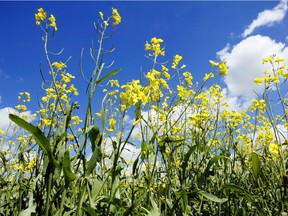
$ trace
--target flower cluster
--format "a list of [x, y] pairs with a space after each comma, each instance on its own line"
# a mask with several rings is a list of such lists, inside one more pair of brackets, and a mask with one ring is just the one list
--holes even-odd
[[[43, 22], [47, 25], [53, 27], [55, 31], [57, 31], [56, 20], [56, 19], [52, 13], [48, 19], [47, 21], [47, 12], [45, 12], [43, 8], [39, 8], [38, 11], [39, 12], [35, 14], [36, 25], [41, 25], [41, 22]], [[50, 22], [48, 25], [48, 21]]]
[[149, 53], [149, 56], [154, 56], [156, 57], [160, 55], [164, 56], [165, 54], [164, 48], [161, 48], [161, 43], [164, 41], [160, 38], [153, 37], [151, 40], [151, 44], [150, 45], [147, 41], [145, 45], [145, 50], [147, 51], [151, 51], [151, 53]]

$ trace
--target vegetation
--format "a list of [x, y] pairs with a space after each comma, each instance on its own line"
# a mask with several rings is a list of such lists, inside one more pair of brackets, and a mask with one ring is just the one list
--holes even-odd
[[[273, 55], [263, 60], [269, 70], [263, 72], [263, 77], [255, 78], [255, 84], [263, 85], [263, 93], [252, 102], [249, 110], [232, 110], [225, 101], [219, 84], [207, 85], [216, 75], [225, 76], [229, 73], [225, 62], [210, 61], [213, 72], [204, 75], [201, 83], [193, 82], [193, 76], [181, 62], [183, 56], [175, 55], [172, 64], [158, 62], [158, 57], [165, 54], [165, 50], [162, 46], [163, 40], [155, 37], [144, 45], [152, 64], [151, 70], [147, 72], [142, 80], [133, 80], [123, 85], [111, 78], [119, 71], [110, 69], [104, 64], [105, 56], [114, 51], [105, 49], [105, 43], [114, 27], [121, 23], [121, 17], [116, 9], [112, 9], [112, 15], [107, 18], [103, 13], [99, 12], [99, 21], [95, 26], [98, 42], [97, 48], [91, 47], [90, 53], [95, 66], [90, 78], [84, 78], [88, 80], [87, 93], [88, 97], [86, 111], [82, 120], [74, 112], [80, 105], [74, 102], [79, 92], [73, 83], [75, 76], [67, 72], [68, 61], [51, 62], [51, 55], [55, 56], [48, 48], [50, 35], [57, 34], [56, 18], [40, 8], [35, 15], [36, 23], [42, 31], [44, 40], [44, 48], [51, 82], [45, 79], [45, 94], [39, 102], [39, 109], [35, 115], [27, 115], [27, 107], [30, 101], [30, 93], [20, 92], [15, 112], [8, 115], [12, 122], [7, 131], [0, 131], [1, 144], [0, 161], [0, 215], [131, 215], [281, 215], [288, 215], [287, 176], [287, 160], [288, 98], [282, 90], [287, 84], [288, 72], [283, 59]], [[104, 90], [105, 95], [100, 108], [94, 110], [92, 106], [95, 91], [101, 83], [107, 83], [108, 88]], [[127, 152], [134, 150], [134, 157], [127, 158]], [[172, 87], [171, 80], [177, 80], [178, 84]]]

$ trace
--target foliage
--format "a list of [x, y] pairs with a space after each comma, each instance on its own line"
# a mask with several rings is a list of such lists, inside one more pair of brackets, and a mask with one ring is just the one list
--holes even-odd
[[[86, 78], [81, 65], [81, 74], [88, 83], [86, 112], [82, 121], [74, 112], [79, 108], [78, 102], [72, 102], [78, 95], [77, 89], [72, 82], [75, 76], [66, 71], [69, 60], [52, 62], [50, 56], [55, 54], [48, 49], [49, 37], [57, 31], [56, 18], [40, 8], [35, 15], [36, 23], [43, 32], [44, 46], [50, 81], [44, 80], [45, 94], [39, 102], [39, 109], [35, 115], [29, 117], [25, 112], [30, 101], [30, 93], [20, 92], [15, 112], [8, 115], [13, 123], [7, 131], [0, 131], [1, 143], [0, 161], [1, 165], [0, 180], [0, 215], [179, 215], [287, 215], [288, 210], [287, 191], [287, 161], [288, 97], [282, 92], [288, 77], [287, 69], [282, 58], [273, 55], [263, 60], [263, 64], [271, 65], [271, 71], [265, 71], [263, 77], [255, 78], [255, 84], [263, 85], [263, 94], [251, 102], [250, 110], [232, 110], [226, 102], [218, 84], [208, 85], [215, 75], [226, 76], [229, 72], [225, 62], [210, 61], [213, 72], [205, 74], [201, 83], [193, 82], [193, 76], [181, 62], [183, 57], [175, 54], [172, 64], [158, 62], [158, 58], [165, 55], [165, 50], [162, 46], [163, 39], [153, 37], [150, 42], [146, 42], [145, 48], [152, 63], [151, 70], [146, 73], [144, 80], [133, 80], [121, 86], [118, 81], [110, 78], [119, 71], [110, 69], [113, 65], [107, 67], [104, 62], [105, 57], [114, 49], [104, 49], [104, 42], [121, 22], [121, 17], [116, 9], [112, 8], [112, 15], [106, 19], [103, 13], [99, 12], [100, 21], [94, 25], [97, 33], [98, 48], [91, 47], [90, 54], [95, 65], [90, 78]], [[102, 104], [97, 113], [93, 108], [94, 94], [99, 84], [108, 82]], [[127, 158], [127, 152], [135, 150], [133, 158]], [[176, 86], [171, 85], [171, 81], [178, 79]]]

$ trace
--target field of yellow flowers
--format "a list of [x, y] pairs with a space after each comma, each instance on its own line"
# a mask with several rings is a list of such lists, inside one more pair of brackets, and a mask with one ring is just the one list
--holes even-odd
[[[51, 62], [52, 49], [48, 51], [49, 35], [59, 32], [55, 16], [39, 8], [35, 15], [36, 22], [43, 34], [44, 51], [49, 68], [48, 73], [51, 81], [45, 81], [45, 93], [39, 104], [39, 110], [31, 117], [24, 114], [31, 99], [29, 92], [19, 92], [17, 112], [9, 115], [11, 122], [9, 132], [0, 130], [0, 215], [43, 215], [48, 216], [55, 215], [152, 215], [288, 215], [288, 209], [288, 165], [287, 161], [288, 97], [283, 89], [287, 88], [288, 71], [283, 59], [273, 55], [262, 61], [273, 69], [262, 72], [264, 76], [255, 78], [255, 83], [263, 86], [263, 92], [252, 103], [249, 110], [232, 110], [224, 101], [219, 84], [206, 85], [215, 76], [225, 76], [229, 73], [225, 62], [210, 61], [212, 72], [204, 75], [201, 83], [194, 82], [193, 76], [181, 62], [182, 56], [176, 54], [172, 60], [172, 64], [158, 62], [157, 58], [166, 54], [162, 45], [163, 39], [154, 37], [144, 45], [151, 63], [151, 68], [142, 80], [133, 80], [121, 86], [113, 77], [118, 71], [104, 67], [103, 57], [111, 52], [104, 49], [106, 40], [110, 37], [115, 26], [121, 25], [121, 17], [116, 8], [112, 8], [112, 14], [108, 16], [99, 11], [99, 25], [95, 25], [99, 47], [90, 53], [94, 63], [94, 69], [89, 78], [82, 76], [88, 80], [86, 105], [81, 104], [86, 110], [83, 119], [73, 113], [80, 105], [74, 102], [78, 95], [77, 87], [72, 83], [76, 76], [65, 71], [69, 62], [61, 60], [61, 55], [57, 55], [58, 61]], [[100, 83], [106, 83], [105, 96], [99, 109], [94, 110], [93, 106], [94, 94]], [[133, 160], [127, 160], [123, 152], [129, 152], [132, 147], [139, 150]], [[127, 113], [134, 113], [134, 120], [127, 121]], [[171, 80], [177, 80], [178, 85], [171, 87]]]

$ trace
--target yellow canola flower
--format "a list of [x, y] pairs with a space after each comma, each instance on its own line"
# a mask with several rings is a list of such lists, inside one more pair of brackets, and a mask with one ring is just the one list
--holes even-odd
[[208, 74], [205, 73], [203, 80], [203, 81], [207, 81], [209, 79], [214, 77], [214, 74], [211, 72]]
[[24, 105], [20, 105], [20, 104], [16, 106], [16, 110], [17, 109], [20, 111], [26, 111], [27, 109], [28, 108]]
[[56, 17], [55, 19], [54, 15], [51, 14], [49, 18], [49, 21], [52, 23], [49, 25], [53, 27], [56, 32], [57, 30], [56, 21]]
[[285, 59], [283, 58], [278, 58], [280, 57], [276, 58], [275, 62], [277, 63], [284, 62]]
[[174, 56], [174, 58], [172, 66], [173, 69], [177, 69], [176, 68], [181, 60], [182, 58], [183, 57], [177, 54]]
[[79, 116], [72, 116], [71, 119], [73, 122], [72, 124], [75, 125], [77, 125], [81, 123], [82, 121]]
[[271, 143], [269, 147], [269, 152], [272, 154], [278, 154], [279, 152], [279, 145], [275, 144], [276, 143]]
[[102, 12], [99, 12], [99, 15], [102, 20], [104, 20], [104, 17]]
[[50, 126], [52, 124], [52, 120], [48, 119], [39, 118], [41, 119], [43, 124], [45, 125], [43, 126]]
[[0, 135], [4, 135], [5, 133], [1, 128], [0, 131]]
[[186, 81], [188, 85], [192, 85], [193, 76], [192, 75], [190, 72], [187, 71], [183, 73], [184, 78], [185, 76], [185, 81]]
[[42, 21], [46, 19], [46, 12], [42, 9], [44, 8], [39, 8], [38, 11], [37, 15], [36, 13], [35, 16], [36, 24], [39, 25], [40, 25], [40, 21]]
[[267, 58], [263, 58], [262, 60], [262, 64], [269, 62], [271, 64], [273, 60], [273, 58], [271, 57]]
[[53, 65], [56, 69], [61, 70], [65, 67], [67, 67], [66, 64], [60, 61], [61, 62], [56, 62], [52, 63], [52, 67]]
[[116, 120], [114, 118], [110, 118], [108, 121], [110, 128], [106, 128], [106, 129], [108, 132], [112, 132], [115, 131], [116, 127]]
[[151, 39], [151, 44], [150, 44], [147, 42], [146, 41], [145, 47], [145, 51], [147, 51], [151, 50], [152, 52], [153, 53], [148, 55], [152, 56], [156, 56], [160, 55], [164, 56], [165, 54], [164, 48], [161, 49], [161, 44], [159, 44], [163, 42], [163, 39], [154, 37]]
[[64, 74], [66, 73], [62, 73], [61, 75], [62, 77], [62, 81], [65, 83], [69, 83], [71, 80], [72, 79], [76, 77], [69, 73]]
[[112, 8], [112, 18], [114, 21], [112, 24], [112, 26], [116, 26], [119, 25], [120, 21], [121, 23], [121, 17], [116, 8]]
[[254, 84], [261, 85], [263, 84], [264, 78], [262, 78], [256, 77], [254, 80]]
[[225, 61], [221, 63], [220, 62], [219, 67], [220, 71], [218, 75], [220, 75], [227, 76], [228, 74], [228, 69], [226, 65], [226, 62]]

